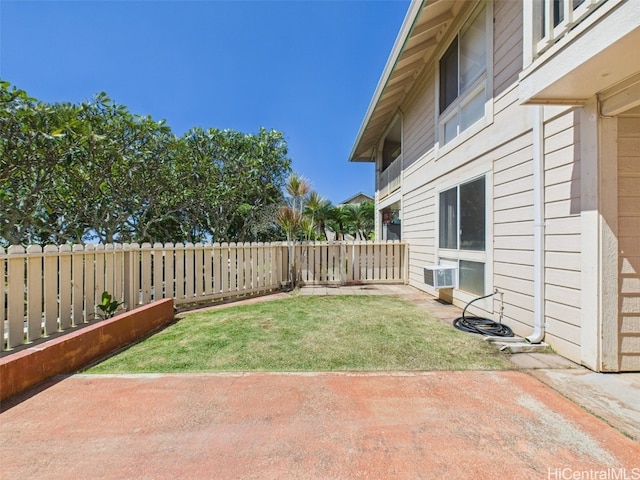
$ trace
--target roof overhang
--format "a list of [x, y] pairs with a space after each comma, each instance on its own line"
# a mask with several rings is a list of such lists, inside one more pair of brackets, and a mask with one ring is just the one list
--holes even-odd
[[375, 147], [396, 113], [401, 103], [421, 72], [431, 59], [439, 42], [459, 10], [464, 0], [413, 0], [409, 7], [406, 15], [366, 113], [350, 155], [349, 160], [353, 162], [375, 162]]
[[[595, 95], [599, 95], [621, 82], [638, 84], [630, 80], [639, 73], [638, 50], [640, 43], [640, 2], [635, 1], [622, 3], [584, 32], [575, 32], [574, 37], [562, 42], [553, 50], [544, 54], [520, 75], [519, 94], [522, 104], [556, 104], [581, 105]], [[608, 112], [601, 112], [609, 115], [614, 113], [614, 107]]]

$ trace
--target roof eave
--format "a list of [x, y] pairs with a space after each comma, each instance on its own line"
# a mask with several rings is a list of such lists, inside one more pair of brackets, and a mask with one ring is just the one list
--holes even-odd
[[359, 153], [358, 148], [376, 107], [392, 74], [404, 47], [423, 4], [427, 0], [412, 0], [395, 41], [394, 45], [388, 58], [386, 64], [364, 118], [353, 146], [349, 157], [349, 161], [354, 162], [375, 162], [372, 149]]

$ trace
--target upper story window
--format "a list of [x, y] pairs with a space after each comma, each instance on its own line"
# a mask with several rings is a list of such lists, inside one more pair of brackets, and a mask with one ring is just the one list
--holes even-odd
[[474, 11], [472, 15], [465, 23], [439, 61], [439, 112], [440, 136], [442, 144], [446, 144], [484, 116], [487, 93], [487, 69], [488, 57], [487, 53], [490, 47], [490, 39], [486, 5], [482, 5]]
[[585, 18], [597, 7], [608, 0], [534, 0], [533, 11], [534, 53], [539, 55], [557, 41]]

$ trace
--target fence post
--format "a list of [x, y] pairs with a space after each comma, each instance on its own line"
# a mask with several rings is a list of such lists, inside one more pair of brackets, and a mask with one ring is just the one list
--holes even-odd
[[59, 330], [58, 319], [59, 306], [58, 299], [58, 273], [59, 257], [58, 248], [54, 245], [45, 245], [44, 250], [44, 285], [46, 286], [44, 294], [45, 310], [45, 328], [44, 335], [48, 337]]
[[59, 300], [60, 304], [59, 313], [59, 320], [60, 330], [65, 330], [71, 327], [71, 304], [72, 300], [71, 279], [71, 247], [68, 245], [61, 245], [58, 250], [59, 254]]
[[404, 284], [409, 284], [409, 262], [410, 246], [408, 242], [404, 242], [404, 251], [402, 257], [402, 267]]
[[36, 245], [32, 245], [27, 248], [27, 259], [28, 263], [27, 278], [27, 297], [28, 301], [27, 320], [28, 325], [27, 336], [27, 341], [31, 342], [42, 337], [42, 318], [43, 314], [42, 309], [43, 287], [43, 265], [42, 248]]
[[84, 276], [85, 286], [84, 290], [85, 300], [85, 306], [84, 319], [86, 323], [94, 319], [96, 315], [95, 308], [96, 303], [95, 300], [95, 246], [92, 244], [85, 245], [84, 270]]
[[136, 263], [134, 257], [137, 253], [133, 246], [137, 247], [137, 244], [123, 244], [123, 262], [124, 266], [123, 271], [123, 281], [124, 289], [123, 296], [126, 310], [132, 310], [136, 304], [136, 274], [135, 276]]
[[72, 247], [72, 303], [72, 325], [77, 326], [84, 323], [84, 287], [85, 285], [83, 272], [84, 270], [84, 248], [82, 244], [74, 244]]
[[152, 247], [150, 243], [146, 242], [141, 245], [141, 303], [144, 305], [150, 303], [151, 299], [152, 266], [151, 259], [152, 254], [151, 249]]
[[5, 269], [6, 261], [4, 257], [5, 252], [4, 248], [0, 246], [0, 323], [3, 327], [2, 332], [2, 345], [0, 345], [0, 350], [2, 350], [4, 346], [4, 342], [5, 334], [4, 336], [5, 314], [5, 287], [7, 283], [7, 279], [5, 275]]
[[340, 248], [338, 262], [340, 285], [347, 285], [347, 276], [349, 265], [347, 254], [347, 248], [345, 242], [340, 242]]
[[[10, 349], [24, 343], [24, 287], [25, 283], [24, 268], [24, 247], [13, 245], [8, 247], [7, 252], [9, 256], [8, 261], [8, 290], [7, 294], [9, 327], [8, 325], [7, 348]], [[12, 255], [17, 257], [11, 258]]]

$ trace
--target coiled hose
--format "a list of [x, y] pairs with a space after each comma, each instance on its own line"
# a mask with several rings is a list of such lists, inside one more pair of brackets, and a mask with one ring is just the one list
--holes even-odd
[[463, 310], [462, 316], [457, 318], [453, 322], [453, 326], [461, 331], [489, 336], [509, 337], [513, 337], [514, 334], [510, 327], [486, 318], [475, 316], [466, 316], [466, 311], [470, 305], [477, 301], [493, 296], [496, 292], [477, 298], [468, 303]]

